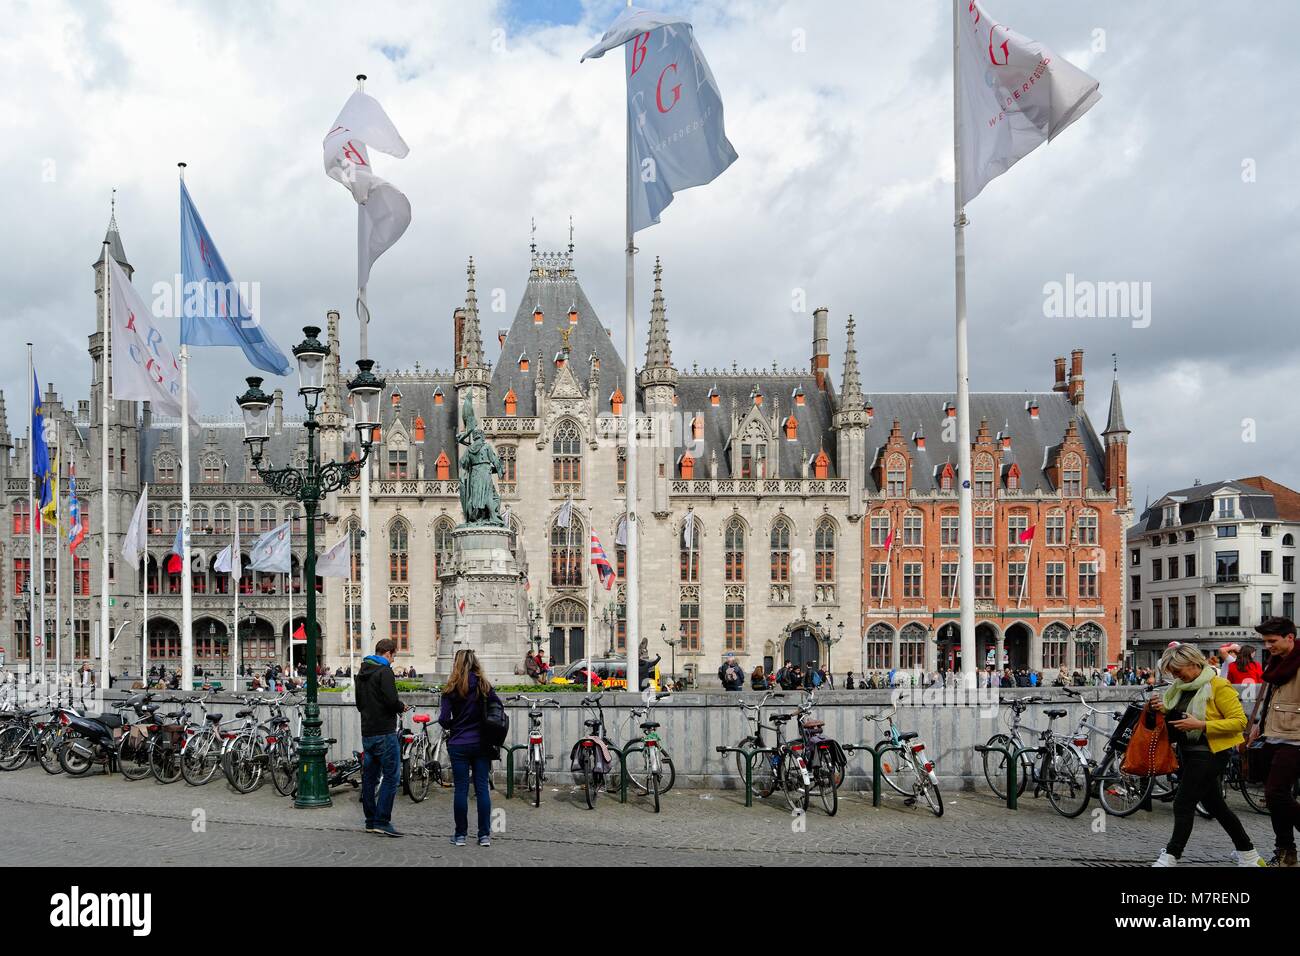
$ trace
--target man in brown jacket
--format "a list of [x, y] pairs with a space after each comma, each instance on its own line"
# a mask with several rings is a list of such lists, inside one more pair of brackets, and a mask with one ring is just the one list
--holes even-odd
[[1255, 628], [1262, 638], [1269, 657], [1262, 675], [1266, 690], [1262, 705], [1263, 717], [1260, 724], [1251, 731], [1250, 741], [1262, 736], [1271, 751], [1271, 762], [1264, 795], [1276, 836], [1276, 851], [1270, 865], [1288, 867], [1297, 866], [1295, 834], [1300, 827], [1300, 805], [1294, 797], [1296, 781], [1300, 773], [1300, 651], [1296, 645], [1296, 625], [1287, 618], [1271, 617], [1265, 619]]

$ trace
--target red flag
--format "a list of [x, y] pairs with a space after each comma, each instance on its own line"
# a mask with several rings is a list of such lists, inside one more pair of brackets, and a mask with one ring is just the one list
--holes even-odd
[[305, 626], [302, 624], [299, 625], [292, 635], [292, 641], [295, 643], [305, 643], [306, 639]]
[[1021, 532], [1018, 536], [1018, 541], [1020, 544], [1024, 544], [1032, 540], [1035, 534], [1036, 525], [1031, 525], [1026, 530]]
[[884, 547], [888, 553], [892, 549], [892, 543], [894, 536], [894, 531], [891, 529], [885, 540]]

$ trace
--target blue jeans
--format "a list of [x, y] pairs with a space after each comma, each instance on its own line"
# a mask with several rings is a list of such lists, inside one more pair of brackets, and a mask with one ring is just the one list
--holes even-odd
[[482, 754], [481, 747], [477, 746], [452, 746], [448, 748], [452, 764], [454, 783], [453, 805], [456, 836], [467, 836], [468, 826], [468, 791], [472, 769], [475, 794], [479, 838], [489, 836], [491, 831], [491, 805], [489, 789], [490, 759]]
[[[400, 775], [400, 746], [398, 734], [393, 734], [362, 737], [363, 753], [362, 792], [361, 797], [367, 826], [391, 826], [391, 815]], [[378, 779], [382, 771], [382, 782]]]

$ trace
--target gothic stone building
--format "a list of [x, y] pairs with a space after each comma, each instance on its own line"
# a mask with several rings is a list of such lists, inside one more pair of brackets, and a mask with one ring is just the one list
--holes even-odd
[[[640, 634], [668, 662], [673, 639], [678, 671], [710, 675], [729, 651], [747, 668], [815, 660], [840, 672], [896, 666], [933, 668], [950, 657], [955, 617], [947, 589], [955, 556], [955, 459], [944, 428], [952, 396], [866, 394], [860, 381], [852, 318], [847, 323], [844, 367], [838, 390], [829, 369], [829, 311], [813, 313], [811, 360], [806, 370], [679, 368], [671, 352], [662, 270], [656, 262], [646, 349], [636, 391], [642, 582]], [[450, 629], [452, 595], [442, 596], [437, 568], [449, 555], [449, 532], [459, 520], [457, 429], [467, 396], [505, 468], [498, 485], [528, 582], [530, 627], [547, 657], [557, 664], [624, 649], [623, 493], [627, 445], [623, 413], [625, 361], [580, 285], [571, 246], [559, 254], [535, 251], [512, 325], [496, 332], [494, 361], [485, 351], [471, 259], [465, 300], [446, 328], [453, 369], [385, 368], [384, 419], [372, 457], [371, 534], [361, 538], [357, 484], [329, 497], [317, 529], [321, 549], [351, 533], [355, 563], [366, 548], [371, 574], [370, 634], [362, 636], [359, 576], [320, 583], [321, 654], [331, 667], [348, 663], [350, 634], [362, 654], [382, 635], [397, 639], [400, 665], [432, 672], [444, 619]], [[1124, 429], [1116, 385], [1103, 446], [1083, 409], [1082, 354], [1076, 353], [1068, 383], [1059, 359], [1057, 389], [1046, 395], [975, 395], [975, 416], [1005, 423], [995, 438], [984, 424], [975, 443], [980, 634], [989, 645], [1005, 644], [1013, 660], [1046, 665], [1097, 638], [1099, 659], [1115, 659], [1122, 639], [1122, 579], [1094, 549], [1123, 554], [1121, 514], [1128, 508]], [[60, 423], [61, 462], [75, 463], [83, 510], [92, 523], [78, 562], [63, 564], [64, 619], [62, 657], [97, 653], [101, 440], [110, 443], [111, 554], [116, 555], [143, 482], [150, 482], [148, 571], [110, 564], [113, 625], [128, 625], [113, 651], [113, 668], [138, 666], [143, 593], [149, 592], [149, 655], [173, 664], [179, 659], [180, 576], [166, 573], [166, 559], [180, 519], [179, 431], [151, 416], [147, 403], [113, 402], [106, 430], [99, 414], [103, 355], [97, 329], [90, 337], [91, 398], [68, 410], [50, 393], [45, 406]], [[238, 421], [207, 421], [191, 447], [195, 654], [198, 666], [219, 669], [231, 654], [233, 588], [239, 588], [241, 658], [255, 665], [288, 658], [288, 636], [302, 618], [303, 525], [296, 506], [270, 493], [251, 471]], [[26, 450], [4, 427], [0, 438], [10, 520], [3, 523], [6, 644], [25, 649], [26, 610], [19, 594], [27, 575]], [[294, 521], [293, 582], [251, 571], [233, 583], [212, 564], [238, 524], [246, 552], [258, 532]], [[332, 351], [320, 413], [322, 454], [335, 459], [355, 453], [348, 425], [339, 315], [330, 311], [325, 322]], [[305, 431], [276, 395], [268, 459], [276, 465], [305, 457]], [[1039, 526], [1027, 596], [1013, 602], [1015, 552], [1005, 539], [1027, 523]], [[594, 532], [619, 571], [611, 590], [592, 585], [587, 543]], [[898, 527], [890, 571], [882, 574], [885, 528]], [[108, 234], [110, 252], [130, 272], [115, 222]], [[567, 528], [556, 521], [566, 501], [573, 505]], [[53, 593], [53, 562], [47, 559], [47, 592]]]

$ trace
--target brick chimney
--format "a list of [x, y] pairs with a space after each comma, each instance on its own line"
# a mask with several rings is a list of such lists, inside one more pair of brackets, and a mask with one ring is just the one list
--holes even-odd
[[1084, 350], [1075, 348], [1071, 353], [1071, 363], [1068, 390], [1068, 395], [1071, 402], [1076, 408], [1084, 406], [1084, 379], [1083, 362]]
[[828, 308], [819, 306], [813, 313], [813, 350], [811, 362], [811, 370], [816, 380], [817, 387], [824, 392], [828, 387], [829, 350], [828, 337]]
[[1066, 360], [1064, 356], [1054, 358], [1055, 374], [1053, 389], [1054, 392], [1067, 392], [1068, 388], [1066, 377]]

